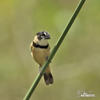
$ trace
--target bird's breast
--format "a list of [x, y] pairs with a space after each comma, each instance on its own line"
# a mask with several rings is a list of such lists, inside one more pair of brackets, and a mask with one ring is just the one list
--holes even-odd
[[32, 49], [32, 53], [33, 57], [38, 64], [43, 65], [45, 63], [46, 59], [47, 55], [48, 57], [50, 52], [49, 49], [50, 48], [45, 49], [37, 48], [33, 47]]

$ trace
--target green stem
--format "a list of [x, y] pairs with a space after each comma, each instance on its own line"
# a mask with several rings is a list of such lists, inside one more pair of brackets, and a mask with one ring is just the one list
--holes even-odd
[[29, 100], [31, 96], [39, 82], [45, 70], [53, 58], [57, 51], [64, 39], [69, 30], [74, 22], [74, 21], [82, 7], [86, 0], [81, 0], [78, 5], [75, 11], [68, 24], [66, 28], [61, 36], [58, 41], [57, 44], [56, 44], [51, 52], [51, 53], [48, 59], [44, 65], [43, 64], [42, 69], [40, 73], [38, 74], [33, 83], [26, 95], [23, 100]]

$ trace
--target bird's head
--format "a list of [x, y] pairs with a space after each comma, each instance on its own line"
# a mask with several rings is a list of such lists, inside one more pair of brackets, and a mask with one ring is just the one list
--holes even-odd
[[41, 32], [36, 33], [35, 39], [34, 39], [37, 43], [41, 45], [45, 45], [48, 44], [48, 41], [46, 40], [50, 39], [50, 36], [48, 32], [43, 31]]
[[44, 32], [39, 32], [36, 34], [38, 39], [41, 40], [45, 40], [50, 39], [50, 36], [48, 32], [42, 31]]

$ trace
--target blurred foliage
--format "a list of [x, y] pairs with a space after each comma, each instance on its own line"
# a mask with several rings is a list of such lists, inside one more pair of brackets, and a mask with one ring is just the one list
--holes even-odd
[[[49, 41], [52, 49], [60, 35], [64, 30], [79, 0], [0, 0], [0, 100], [22, 100], [26, 93], [36, 76], [38, 72], [38, 65], [35, 63], [30, 54], [30, 50], [29, 46], [36, 32], [44, 30], [48, 31], [51, 35], [52, 39]], [[77, 92], [80, 91], [91, 91], [97, 96], [91, 100], [100, 100], [100, 63], [99, 64], [100, 57], [100, 27], [100, 0], [87, 0], [84, 6], [72, 27], [69, 33], [60, 48], [51, 64], [52, 70], [54, 76], [55, 82], [52, 86], [46, 86], [42, 78], [32, 97], [35, 100], [89, 100], [92, 98], [79, 98]]]

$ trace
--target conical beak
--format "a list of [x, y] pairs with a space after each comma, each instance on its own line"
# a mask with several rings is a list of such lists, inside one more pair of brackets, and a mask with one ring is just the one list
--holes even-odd
[[50, 39], [51, 38], [49, 34], [48, 33], [45, 37], [45, 39]]

